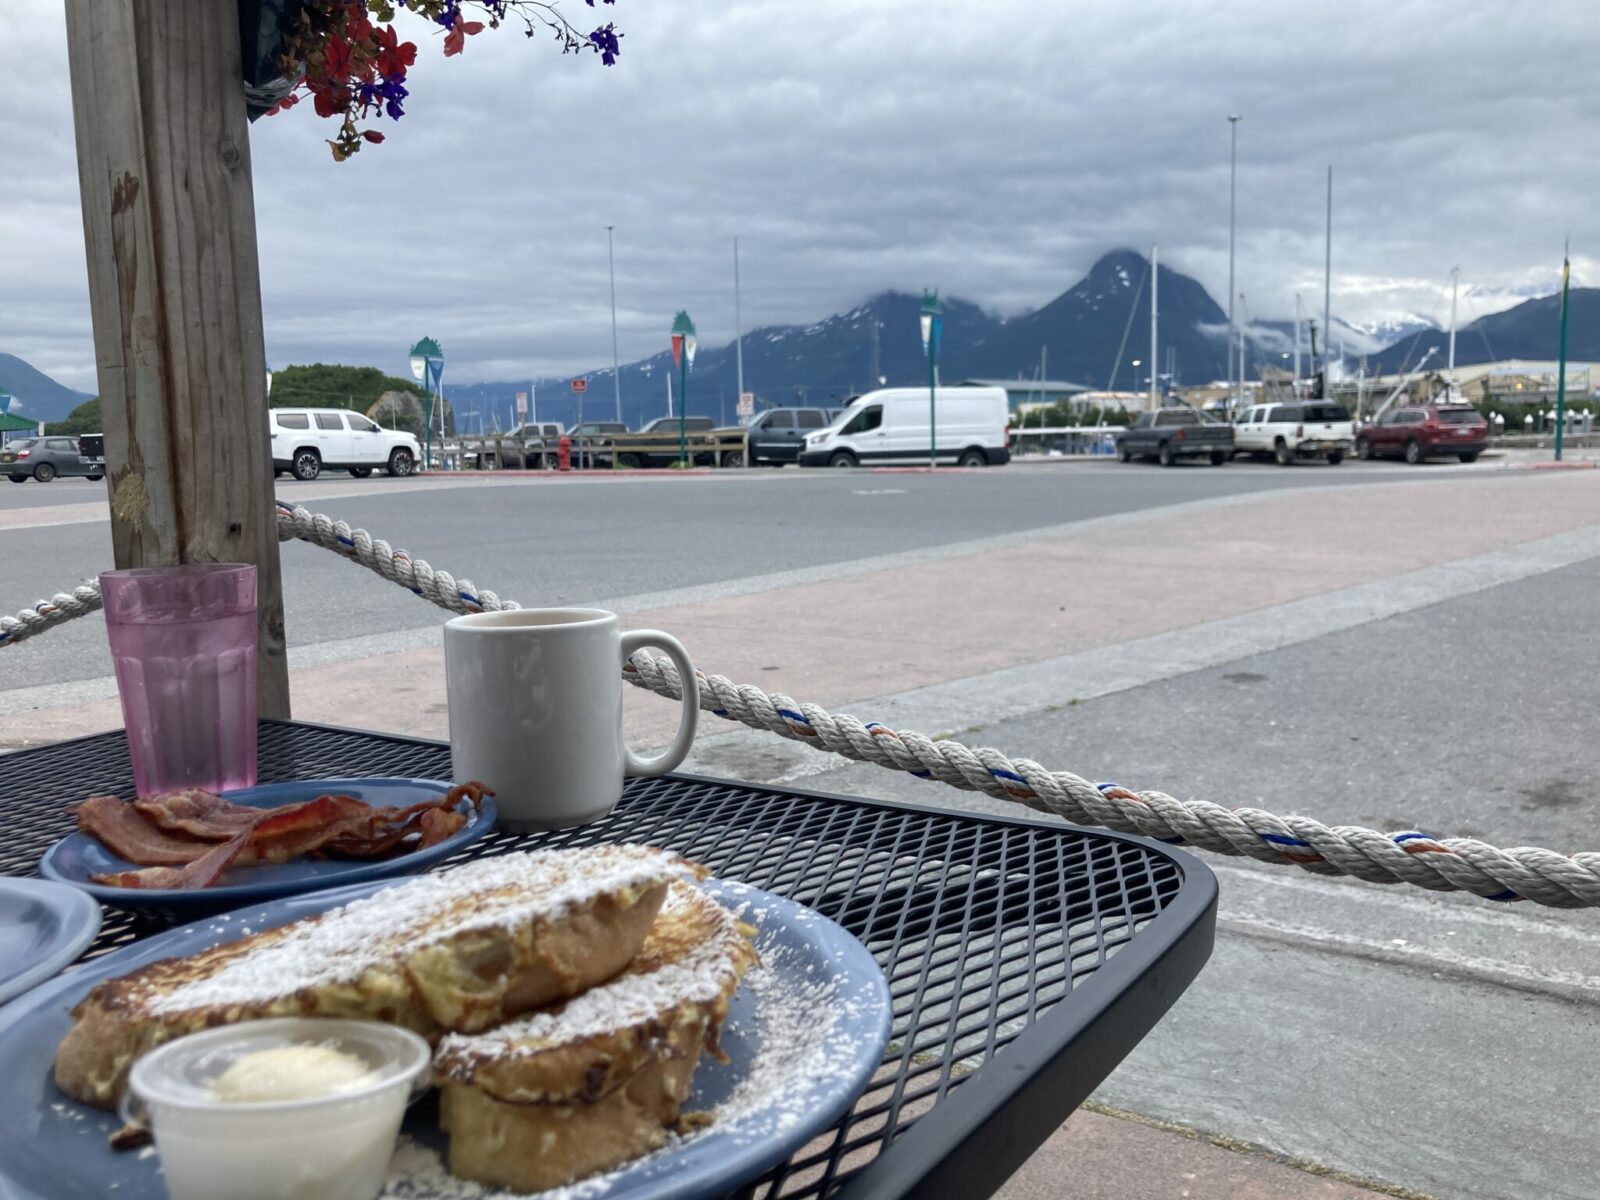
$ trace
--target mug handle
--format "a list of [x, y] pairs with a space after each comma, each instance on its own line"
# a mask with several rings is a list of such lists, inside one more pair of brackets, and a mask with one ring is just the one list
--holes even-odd
[[621, 636], [621, 653], [624, 666], [635, 651], [645, 647], [654, 647], [665, 651], [677, 668], [681, 685], [682, 712], [678, 728], [671, 745], [660, 754], [652, 757], [641, 756], [624, 744], [627, 776], [637, 777], [660, 776], [678, 767], [689, 754], [696, 732], [700, 703], [698, 683], [694, 668], [682, 644], [669, 634], [655, 629], [624, 632]]

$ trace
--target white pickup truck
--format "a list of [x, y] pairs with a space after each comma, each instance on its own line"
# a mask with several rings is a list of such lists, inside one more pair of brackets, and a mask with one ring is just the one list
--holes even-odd
[[1330, 465], [1337, 465], [1354, 447], [1354, 425], [1344, 405], [1322, 400], [1259, 404], [1246, 410], [1235, 425], [1234, 452], [1261, 455], [1271, 454], [1280, 465], [1287, 466], [1302, 458], [1325, 458]]

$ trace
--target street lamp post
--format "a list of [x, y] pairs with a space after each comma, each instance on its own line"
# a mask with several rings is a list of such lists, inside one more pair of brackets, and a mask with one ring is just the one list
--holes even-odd
[[938, 301], [937, 289], [925, 292], [919, 319], [922, 340], [928, 363], [928, 373], [930, 408], [930, 469], [936, 469], [936, 367], [942, 323], [942, 309]]
[[615, 411], [615, 419], [619, 424], [623, 421], [620, 397], [620, 371], [618, 347], [615, 293], [613, 239], [613, 226], [607, 224], [606, 229], [608, 236], [608, 272], [610, 280], [611, 319], [613, 347], [613, 368]]
[[671, 333], [671, 343], [674, 360], [680, 371], [680, 381], [678, 402], [679, 416], [679, 467], [688, 466], [686, 448], [687, 376], [695, 355], [697, 344], [695, 326], [686, 311], [680, 310], [675, 317]]
[[1131, 391], [1136, 394], [1139, 390], [1140, 381], [1139, 374], [1139, 369], [1142, 365], [1142, 359], [1135, 359], [1131, 360], [1132, 387]]
[[[1230, 126], [1230, 181], [1228, 314], [1229, 326], [1228, 349], [1228, 406], [1231, 415], [1236, 403], [1233, 350], [1234, 334], [1234, 310], [1236, 206], [1236, 138], [1237, 124], [1241, 118], [1236, 114], [1229, 114], [1228, 119]], [[1239, 381], [1242, 388], [1243, 376], [1242, 355], [1239, 364]]]
[[431, 468], [431, 417], [434, 393], [442, 375], [442, 349], [432, 337], [424, 337], [410, 349], [410, 366], [414, 377], [424, 387], [424, 470]]

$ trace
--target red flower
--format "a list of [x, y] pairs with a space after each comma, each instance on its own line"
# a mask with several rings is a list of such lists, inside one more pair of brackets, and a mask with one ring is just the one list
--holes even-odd
[[329, 118], [344, 112], [348, 101], [348, 93], [343, 89], [324, 88], [314, 90], [313, 97], [315, 110], [320, 117]]
[[403, 75], [408, 68], [416, 62], [417, 46], [412, 42], [400, 43], [392, 26], [386, 26], [379, 29], [376, 36], [380, 49], [377, 59], [377, 70], [385, 77]]
[[460, 53], [463, 49], [465, 36], [478, 34], [484, 27], [483, 22], [468, 22], [458, 13], [454, 23], [445, 38], [445, 56], [452, 56]]
[[385, 139], [385, 133], [370, 129], [362, 131], [361, 136], [367, 141], [373, 143], [382, 143]]
[[330, 81], [342, 81], [349, 76], [351, 65], [351, 48], [349, 43], [336, 33], [330, 34], [324, 54], [324, 73]]

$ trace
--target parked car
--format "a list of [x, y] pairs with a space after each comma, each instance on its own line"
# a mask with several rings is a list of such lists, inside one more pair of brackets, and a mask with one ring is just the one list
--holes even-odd
[[779, 465], [798, 461], [807, 435], [830, 425], [844, 410], [833, 408], [773, 408], [756, 415], [745, 429], [747, 451], [744, 466]]
[[939, 461], [964, 467], [1000, 466], [1010, 461], [1009, 412], [1005, 390], [991, 387], [949, 387], [936, 389], [931, 415], [929, 391], [921, 388], [893, 388], [873, 390], [857, 398], [822, 431], [805, 435], [799, 461], [802, 466], [854, 467], [859, 465], [926, 464], [930, 457], [930, 432]]
[[[649, 422], [633, 435], [617, 438], [616, 462], [618, 466], [625, 468], [649, 468], [670, 466], [679, 460], [680, 417], [660, 417]], [[708, 416], [684, 416], [680, 428], [690, 441], [689, 458], [697, 465], [709, 465], [712, 455], [705, 451], [695, 452], [694, 443], [703, 442], [714, 429], [714, 420]]]
[[573, 425], [566, 431], [570, 441], [571, 461], [574, 467], [599, 465], [610, 466], [609, 449], [613, 438], [629, 433], [627, 426], [623, 422], [591, 421]]
[[1254, 405], [1244, 412], [1234, 428], [1234, 453], [1271, 454], [1279, 465], [1287, 466], [1302, 458], [1324, 458], [1331, 465], [1338, 465], [1353, 447], [1355, 432], [1348, 410], [1342, 405], [1322, 400]]
[[1164, 466], [1171, 466], [1183, 458], [1206, 458], [1215, 466], [1224, 465], [1232, 456], [1234, 448], [1234, 431], [1231, 425], [1206, 419], [1201, 413], [1189, 408], [1165, 408], [1139, 414], [1129, 427], [1115, 435], [1118, 457], [1125, 463], [1135, 458], [1147, 459], [1154, 458]]
[[42, 483], [49, 483], [59, 476], [75, 476], [97, 481], [104, 477], [105, 467], [103, 457], [98, 460], [82, 455], [76, 440], [72, 437], [49, 436], [14, 439], [0, 448], [0, 469], [13, 483], [21, 483], [30, 478]]
[[105, 461], [104, 440], [103, 433], [83, 434], [76, 440], [80, 457], [92, 466], [100, 466], [102, 475]]
[[[554, 469], [557, 463], [558, 446], [563, 430], [558, 422], [525, 423], [504, 434], [480, 436], [478, 441], [462, 452], [463, 465], [470, 469], [479, 466], [481, 444], [484, 468], [492, 469], [498, 467], [506, 469]], [[497, 438], [502, 461], [497, 460], [495, 444]]]
[[1375, 423], [1363, 425], [1356, 437], [1355, 450], [1361, 459], [1390, 456], [1401, 456], [1407, 463], [1416, 464], [1430, 457], [1452, 455], [1464, 463], [1472, 463], [1488, 445], [1488, 423], [1484, 417], [1469, 405], [1423, 405], [1399, 408], [1386, 413]]
[[269, 425], [274, 475], [289, 471], [299, 480], [315, 480], [324, 468], [343, 468], [356, 478], [366, 478], [379, 466], [392, 476], [410, 476], [422, 458], [421, 446], [410, 432], [386, 430], [358, 412], [338, 409], [307, 409], [271, 408]]

